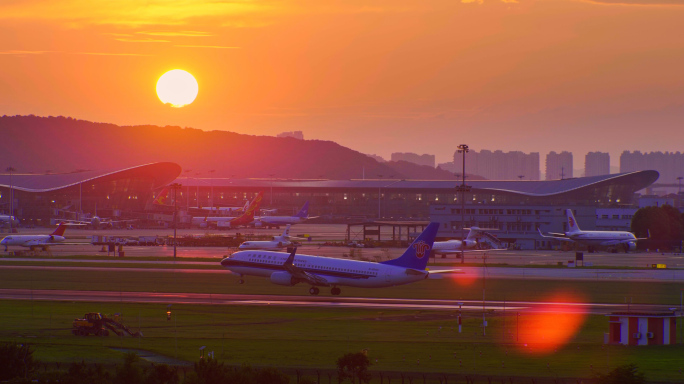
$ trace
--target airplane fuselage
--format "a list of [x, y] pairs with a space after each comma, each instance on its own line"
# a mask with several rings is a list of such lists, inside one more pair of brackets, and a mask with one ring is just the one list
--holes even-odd
[[63, 236], [51, 235], [8, 235], [0, 241], [0, 245], [2, 245], [6, 247], [11, 246], [34, 247], [46, 247], [55, 243], [60, 243], [65, 241], [65, 238]]
[[566, 232], [566, 237], [577, 242], [588, 245], [614, 245], [622, 243], [627, 243], [636, 242], [637, 240], [634, 234], [630, 232], [620, 231], [583, 231], [579, 232]]
[[[429, 272], [378, 263], [352, 260], [348, 260], [306, 255], [296, 255], [293, 265], [305, 271], [325, 278], [328, 286], [345, 286], [369, 288], [379, 288], [407, 284], [427, 278]], [[239, 251], [221, 261], [222, 266], [237, 274], [270, 278], [273, 283], [283, 285], [293, 285], [298, 283], [288, 278], [289, 274], [283, 265], [288, 257], [287, 253], [268, 251]]]

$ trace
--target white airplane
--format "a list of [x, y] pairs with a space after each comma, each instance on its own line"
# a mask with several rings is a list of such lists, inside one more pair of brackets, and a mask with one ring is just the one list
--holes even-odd
[[309, 201], [306, 201], [304, 205], [296, 215], [292, 216], [262, 216], [255, 218], [254, 223], [254, 227], [259, 227], [280, 228], [281, 225], [294, 224], [300, 223], [305, 221], [309, 219], [308, 210], [309, 205]]
[[[461, 243], [461, 240], [451, 240], [438, 242], [434, 242], [433, 248], [432, 250], [433, 254], [445, 255], [450, 254], [458, 254], [464, 251], [466, 251], [478, 249], [479, 245], [477, 238], [478, 234], [485, 234], [486, 230], [476, 227], [469, 228], [468, 236]], [[497, 250], [502, 248], [493, 248]]]
[[33, 250], [36, 248], [40, 248], [44, 251], [48, 250], [48, 247], [65, 241], [64, 233], [66, 228], [67, 223], [61, 222], [57, 229], [49, 235], [8, 235], [0, 241], [0, 245], [4, 245], [7, 252], [9, 246], [18, 246], [27, 247]]
[[540, 229], [538, 230], [540, 235], [545, 238], [551, 238], [563, 241], [573, 242], [584, 245], [588, 247], [589, 252], [593, 252], [596, 246], [611, 247], [623, 246], [625, 253], [636, 249], [636, 241], [648, 239], [646, 238], [637, 238], [633, 233], [625, 231], [582, 231], [579, 227], [573, 214], [571, 209], [566, 209], [566, 213], [568, 226], [568, 231], [564, 233], [548, 233], [550, 236], [543, 235]]
[[12, 226], [15, 227], [19, 225], [19, 221], [15, 216], [5, 215], [0, 215], [0, 226], [9, 226], [11, 221]]
[[[202, 217], [191, 217], [191, 225], [195, 225], [201, 228], [205, 228], [211, 225], [221, 228], [233, 228], [238, 226], [247, 225], [253, 222], [255, 214], [257, 213], [263, 196], [263, 192], [259, 192], [251, 202], [246, 202], [244, 209], [240, 209], [244, 212], [241, 216], [236, 217], [232, 216], [216, 216], [212, 217], [208, 216]], [[245, 217], [249, 217], [249, 221], [246, 221]]]
[[[211, 213], [215, 213], [224, 214], [245, 212], [248, 207], [250, 202], [246, 201], [244, 205], [240, 207], [219, 207], [221, 206], [213, 207], [188, 207], [188, 209], [195, 212], [200, 211], [208, 211]], [[153, 201], [153, 205], [166, 206], [174, 206], [167, 201], [173, 199], [172, 195], [169, 192], [169, 187], [164, 187]]]
[[276, 250], [286, 248], [294, 245], [291, 240], [289, 233], [291, 225], [289, 223], [281, 236], [274, 236], [272, 240], [268, 241], [247, 241], [242, 243], [238, 248], [241, 250]]
[[291, 286], [301, 283], [310, 285], [309, 293], [316, 296], [319, 292], [319, 287], [331, 287], [331, 295], [338, 295], [342, 292], [339, 286], [347, 286], [367, 288], [380, 288], [406, 284], [423, 280], [436, 273], [455, 272], [451, 270], [429, 271], [426, 268], [435, 237], [439, 228], [439, 223], [430, 223], [400, 257], [379, 263], [305, 255], [296, 255], [296, 248], [290, 253], [267, 251], [239, 251], [222, 260], [221, 265], [232, 272], [241, 275], [240, 283], [244, 283], [242, 277], [246, 275], [270, 278], [271, 282], [278, 285]]

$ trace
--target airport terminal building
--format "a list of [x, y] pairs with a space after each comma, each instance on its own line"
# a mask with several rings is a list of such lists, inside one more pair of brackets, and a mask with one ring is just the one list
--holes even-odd
[[[175, 182], [181, 184], [176, 200], [182, 220], [189, 220], [186, 213], [189, 207], [242, 206], [260, 191], [264, 191], [263, 208], [277, 208], [279, 215], [295, 214], [306, 201], [310, 201], [310, 215], [319, 217], [320, 222], [353, 222], [377, 219], [390, 220], [430, 220], [442, 223], [438, 237], [461, 237], [460, 228], [474, 226], [498, 229], [496, 236], [525, 248], [545, 248], [551, 245], [538, 236], [537, 230], [559, 232], [564, 230], [564, 209], [572, 208], [582, 229], [601, 229], [599, 216], [606, 218], [605, 222], [628, 224], [634, 211], [618, 211], [636, 206], [635, 193], [653, 184], [658, 178], [657, 171], [641, 171], [619, 174], [546, 181], [468, 181], [469, 190], [462, 195], [456, 190], [461, 181], [430, 181], [381, 179], [325, 180], [201, 178], [181, 177], [181, 166], [173, 163], [154, 163], [121, 170], [102, 172], [91, 171], [51, 175], [12, 175], [13, 209], [24, 225], [45, 225], [62, 211], [96, 212], [101, 216], [149, 219], [168, 216], [173, 207], [153, 205], [152, 200], [169, 184]], [[0, 175], [0, 203], [4, 212], [8, 212], [10, 175]], [[173, 204], [172, 192], [166, 192], [168, 204]]]
[[86, 171], [61, 174], [48, 174], [44, 175], [26, 174], [0, 175], [0, 202], [3, 213], [9, 213], [11, 203], [13, 213], [24, 226], [40, 226], [49, 225], [51, 220], [56, 217], [69, 217], [81, 212], [110, 217], [136, 217], [135, 213], [143, 212], [154, 191], [168, 184], [179, 176], [182, 168], [176, 163], [163, 162], [144, 165], [119, 170], [101, 171]]

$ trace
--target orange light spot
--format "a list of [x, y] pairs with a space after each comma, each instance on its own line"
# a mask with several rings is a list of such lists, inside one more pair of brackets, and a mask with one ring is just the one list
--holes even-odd
[[534, 354], [547, 354], [566, 345], [577, 333], [583, 324], [586, 318], [585, 308], [580, 297], [572, 294], [561, 293], [552, 296], [545, 300], [548, 304], [536, 309], [531, 313], [522, 314], [520, 320], [520, 341], [518, 345], [522, 351]]

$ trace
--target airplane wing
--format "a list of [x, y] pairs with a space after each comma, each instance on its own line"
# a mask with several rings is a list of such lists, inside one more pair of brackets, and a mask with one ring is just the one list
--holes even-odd
[[539, 235], [544, 238], [551, 238], [562, 241], [574, 242], [576, 241], [569, 238], [567, 238], [565, 234], [553, 233], [549, 233], [549, 235], [545, 235], [540, 231], [542, 230], [538, 229]]
[[296, 266], [293, 263], [297, 248], [294, 248], [290, 254], [288, 258], [283, 265], [286, 271], [287, 271], [294, 277], [315, 286], [330, 286], [330, 282], [324, 278], [318, 275], [307, 272]]

